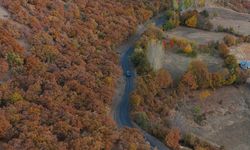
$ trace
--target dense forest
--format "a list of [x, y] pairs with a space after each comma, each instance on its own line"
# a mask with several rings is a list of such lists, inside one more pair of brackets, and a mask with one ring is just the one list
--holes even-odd
[[116, 81], [121, 74], [118, 55], [116, 51], [117, 46], [135, 31], [137, 25], [145, 21], [168, 5], [165, 0], [54, 0], [0, 0], [0, 5], [10, 13], [9, 19], [0, 19], [0, 142], [0, 149], [61, 149], [89, 149], [93, 150], [106, 149], [149, 149], [142, 135], [136, 129], [127, 129], [119, 130], [109, 115], [109, 112]]

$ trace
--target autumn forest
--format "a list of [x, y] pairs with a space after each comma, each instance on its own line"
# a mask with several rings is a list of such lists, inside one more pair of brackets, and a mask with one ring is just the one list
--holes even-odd
[[128, 149], [132, 147], [139, 147], [146, 150], [149, 146], [146, 143], [142, 135], [135, 129], [118, 129], [114, 122], [108, 114], [112, 102], [112, 98], [116, 81], [121, 73], [118, 55], [116, 51], [117, 46], [133, 33], [137, 25], [145, 21], [158, 12], [165, 8], [168, 4], [162, 0], [151, 1], [147, 0], [37, 0], [0, 0], [0, 5], [10, 14], [9, 19], [0, 19], [0, 80], [2, 83], [0, 85], [0, 149], [10, 150], [15, 149], [59, 149], [57, 150], [70, 149], [80, 150], [87, 149], [95, 150], [104, 149]]

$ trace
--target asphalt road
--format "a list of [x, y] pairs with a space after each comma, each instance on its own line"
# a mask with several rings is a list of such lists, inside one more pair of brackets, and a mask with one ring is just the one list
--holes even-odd
[[[141, 35], [145, 32], [150, 24], [153, 23], [157, 26], [159, 26], [163, 25], [164, 21], [163, 14], [159, 14], [159, 15], [146, 22], [145, 24], [139, 26], [138, 29], [135, 34], [128, 39], [118, 50], [122, 53], [121, 56], [121, 64], [126, 82], [125, 83], [125, 88], [123, 94], [123, 96], [118, 99], [117, 102], [115, 109], [113, 112], [113, 117], [117, 124], [119, 128], [126, 127], [134, 127], [140, 129], [144, 135], [145, 139], [149, 142], [152, 148], [158, 148], [158, 150], [170, 150], [164, 144], [157, 139], [141, 129], [131, 121], [130, 115], [129, 112], [130, 111], [129, 98], [131, 93], [134, 89], [134, 82], [136, 74], [131, 61], [130, 62], [130, 57], [133, 52], [136, 41], [140, 39]], [[132, 72], [131, 73], [131, 77], [126, 77], [125, 73], [128, 71]]]

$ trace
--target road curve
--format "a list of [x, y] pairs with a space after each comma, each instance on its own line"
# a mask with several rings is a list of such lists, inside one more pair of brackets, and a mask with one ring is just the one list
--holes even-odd
[[[149, 142], [152, 148], [156, 148], [159, 150], [170, 150], [164, 144], [157, 139], [141, 129], [131, 121], [130, 115], [129, 112], [130, 108], [129, 107], [129, 97], [134, 88], [134, 80], [136, 75], [131, 60], [130, 62], [130, 57], [133, 52], [134, 48], [136, 42], [148, 28], [148, 24], [149, 26], [152, 22], [153, 23], [157, 26], [159, 26], [163, 25], [164, 21], [164, 13], [160, 14], [148, 21], [144, 24], [139, 26], [138, 29], [135, 34], [128, 39], [123, 45], [118, 48], [118, 51], [121, 52], [121, 64], [123, 71], [124, 75], [128, 69], [131, 73], [131, 77], [128, 77], [130, 78], [124, 76], [126, 83], [125, 81], [125, 86], [124, 90], [122, 94], [123, 96], [116, 99], [113, 101], [117, 102], [112, 113], [113, 117], [117, 124], [119, 128], [126, 127], [134, 127], [140, 129], [144, 135], [145, 139]], [[122, 86], [124, 85], [120, 85], [118, 86]]]

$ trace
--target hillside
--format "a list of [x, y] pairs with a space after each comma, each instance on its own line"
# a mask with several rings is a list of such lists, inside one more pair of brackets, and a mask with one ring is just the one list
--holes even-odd
[[0, 89], [0, 149], [69, 149], [89, 149], [93, 150], [104, 149], [128, 149], [132, 147], [137, 147], [141, 149], [150, 149], [142, 136], [136, 129], [127, 129], [119, 130], [109, 115], [109, 111], [116, 81], [121, 74], [118, 55], [115, 48], [130, 35], [134, 32], [138, 24], [143, 22], [168, 5], [164, 0], [89, 0], [10, 0], [0, 0]]

